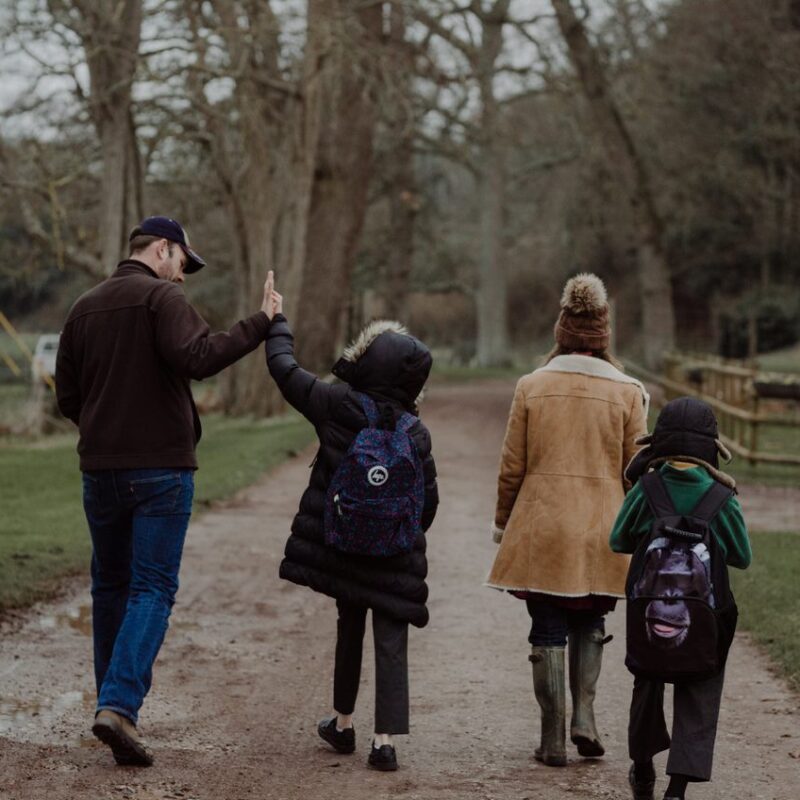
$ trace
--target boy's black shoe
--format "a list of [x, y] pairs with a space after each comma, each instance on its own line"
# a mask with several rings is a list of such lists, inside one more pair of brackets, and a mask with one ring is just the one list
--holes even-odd
[[654, 800], [655, 779], [637, 779], [635, 773], [635, 768], [632, 763], [630, 769], [628, 778], [634, 800]]
[[354, 728], [347, 728], [340, 731], [336, 727], [337, 717], [334, 716], [330, 718], [321, 720], [318, 725], [318, 732], [319, 736], [334, 748], [338, 752], [344, 754], [349, 754], [355, 752], [355, 735]]
[[394, 746], [388, 745], [383, 745], [378, 748], [375, 747], [373, 742], [368, 759], [368, 767], [382, 771], [393, 771], [398, 769], [396, 754]]

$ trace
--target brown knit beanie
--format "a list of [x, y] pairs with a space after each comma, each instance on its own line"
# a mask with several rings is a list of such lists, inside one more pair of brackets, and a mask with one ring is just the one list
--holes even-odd
[[561, 301], [561, 311], [554, 328], [555, 340], [563, 348], [569, 350], [588, 350], [597, 351], [607, 349], [610, 341], [610, 332], [609, 309], [605, 287], [600, 278], [590, 273], [581, 273], [568, 280], [565, 286]]

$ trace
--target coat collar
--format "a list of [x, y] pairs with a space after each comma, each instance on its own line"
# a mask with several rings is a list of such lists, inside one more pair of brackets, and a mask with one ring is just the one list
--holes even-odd
[[160, 277], [147, 264], [135, 259], [127, 259], [120, 262], [116, 269], [116, 273], [123, 274], [138, 273], [147, 275], [158, 279]]
[[547, 371], [583, 374], [592, 377], [596, 377], [614, 381], [636, 385], [641, 391], [646, 417], [649, 411], [650, 396], [643, 384], [638, 380], [627, 375], [619, 370], [606, 360], [597, 357], [574, 354], [554, 356], [547, 365], [536, 370], [535, 373]]

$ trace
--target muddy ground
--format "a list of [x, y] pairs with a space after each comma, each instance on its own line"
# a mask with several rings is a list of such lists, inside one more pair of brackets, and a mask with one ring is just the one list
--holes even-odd
[[[460, 387], [436, 386], [422, 412], [433, 433], [443, 504], [429, 537], [431, 625], [410, 635], [412, 735], [398, 738], [399, 772], [379, 774], [366, 769], [374, 690], [370, 642], [367, 646], [360, 707], [356, 711], [357, 753], [343, 757], [327, 750], [315, 734], [316, 721], [329, 709], [336, 609], [330, 599], [278, 580], [277, 570], [291, 518], [308, 475], [309, 452], [282, 466], [231, 502], [197, 518], [191, 525], [172, 625], [156, 667], [154, 687], [142, 711], [141, 726], [157, 757], [151, 769], [115, 767], [108, 751], [89, 735], [93, 705], [87, 579], [76, 582], [60, 602], [37, 608], [0, 637], [0, 797], [4, 800], [236, 800], [247, 798], [402, 798], [406, 800], [626, 798], [626, 715], [632, 681], [622, 664], [622, 614], [612, 614], [609, 627], [616, 637], [607, 650], [597, 711], [609, 754], [595, 764], [572, 757], [566, 769], [543, 768], [532, 757], [538, 719], [532, 692], [524, 604], [481, 586], [495, 550], [487, 531], [493, 509], [496, 463], [513, 386], [502, 382]], [[800, 710], [797, 699], [770, 672], [761, 654], [741, 635], [732, 649], [720, 726], [714, 782], [692, 788], [689, 797], [707, 800], [796, 800], [800, 795]], [[796, 525], [800, 494], [780, 491], [751, 492], [751, 512], [766, 508], [765, 527], [775, 528], [777, 517]], [[791, 512], [772, 513], [789, 503]]]

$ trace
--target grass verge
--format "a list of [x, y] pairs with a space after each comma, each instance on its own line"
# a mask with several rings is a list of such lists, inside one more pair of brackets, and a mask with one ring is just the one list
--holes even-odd
[[[24, 606], [52, 595], [64, 577], [88, 569], [90, 546], [81, 500], [81, 486], [74, 436], [60, 436], [39, 445], [0, 447], [0, 560], [0, 610]], [[233, 419], [214, 416], [204, 418], [204, 435], [198, 449], [200, 468], [196, 475], [195, 510], [228, 496], [253, 482], [259, 475], [297, 452], [313, 439], [314, 431], [301, 417], [294, 415], [271, 420]]]
[[794, 345], [792, 347], [759, 355], [757, 359], [758, 365], [761, 370], [780, 372], [800, 373], [800, 345]]
[[21, 382], [14, 383], [0, 383], [0, 431], [7, 429], [11, 429], [18, 421], [26, 401], [31, 396], [31, 388], [29, 383]]
[[738, 483], [744, 484], [748, 483], [768, 486], [791, 487], [797, 487], [800, 480], [800, 467], [787, 465], [767, 464], [762, 463], [757, 466], [752, 465], [743, 458], [736, 456], [730, 465], [719, 464], [724, 471], [733, 476]]
[[749, 631], [756, 642], [764, 648], [793, 690], [800, 691], [800, 585], [796, 579], [800, 569], [800, 535], [796, 533], [779, 533], [757, 532], [751, 534], [754, 557], [751, 567], [747, 571], [731, 570], [731, 577], [740, 613], [740, 626]]

